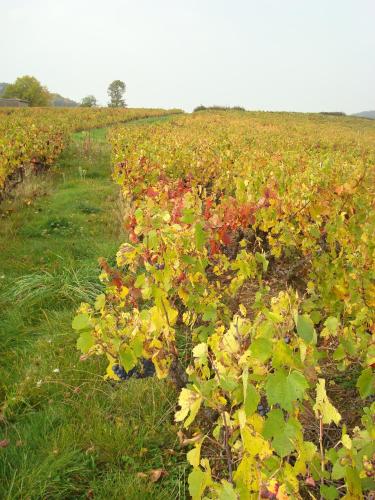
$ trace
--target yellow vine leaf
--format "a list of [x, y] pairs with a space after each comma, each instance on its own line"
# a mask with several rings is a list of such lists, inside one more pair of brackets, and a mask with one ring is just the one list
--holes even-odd
[[[200, 408], [202, 401], [202, 396], [196, 392], [186, 388], [183, 388], [180, 393], [178, 404], [179, 404], [180, 408], [175, 414], [175, 421], [178, 422], [182, 421], [186, 419], [184, 426], [186, 428], [193, 422]], [[190, 414], [188, 418], [186, 418], [188, 415], [190, 411]]]
[[194, 448], [187, 453], [187, 459], [190, 464], [194, 467], [198, 467], [200, 463], [200, 455], [201, 451], [202, 441], [196, 443]]
[[341, 419], [341, 415], [336, 409], [330, 402], [326, 393], [325, 384], [325, 380], [320, 378], [318, 381], [316, 388], [316, 402], [313, 407], [316, 417], [320, 419], [321, 417], [323, 424], [329, 424], [333, 421], [337, 426]]

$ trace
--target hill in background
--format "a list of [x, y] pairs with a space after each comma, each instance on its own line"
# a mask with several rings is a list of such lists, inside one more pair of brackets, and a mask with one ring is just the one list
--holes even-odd
[[64, 97], [59, 94], [55, 93], [52, 93], [52, 106], [55, 107], [76, 107], [80, 104], [73, 100]]
[[5, 89], [9, 84], [4, 82], [0, 83], [0, 98]]
[[353, 114], [353, 116], [357, 116], [359, 117], [371, 119], [375, 119], [375, 110], [371, 110], [373, 111], [365, 111], [358, 113]]

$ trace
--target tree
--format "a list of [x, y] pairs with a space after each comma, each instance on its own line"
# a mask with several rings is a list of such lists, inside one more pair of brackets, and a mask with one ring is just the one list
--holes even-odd
[[94, 95], [88, 95], [81, 100], [81, 102], [80, 106], [83, 107], [96, 107], [97, 105], [97, 101]]
[[47, 88], [41, 85], [41, 83], [34, 77], [25, 75], [27, 76], [18, 77], [14, 83], [7, 86], [2, 97], [7, 98], [16, 98], [28, 101], [30, 106], [48, 106], [51, 100], [51, 96]]
[[125, 101], [123, 97], [126, 89], [125, 83], [123, 81], [119, 80], [115, 80], [109, 85], [108, 90], [108, 94], [111, 100], [109, 104], [110, 107], [126, 107], [126, 105]]

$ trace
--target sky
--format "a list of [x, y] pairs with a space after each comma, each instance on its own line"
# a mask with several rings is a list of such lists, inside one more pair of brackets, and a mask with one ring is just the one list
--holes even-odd
[[108, 102], [107, 87], [112, 80], [119, 79], [127, 83], [126, 100], [129, 107], [175, 107], [190, 111], [197, 105], [240, 105], [250, 110], [301, 111], [305, 112], [336, 111], [352, 113], [375, 108], [375, 0], [0, 0], [0, 82], [12, 82], [19, 76], [27, 74], [35, 76], [50, 90], [76, 100], [93, 93], [103, 106]]

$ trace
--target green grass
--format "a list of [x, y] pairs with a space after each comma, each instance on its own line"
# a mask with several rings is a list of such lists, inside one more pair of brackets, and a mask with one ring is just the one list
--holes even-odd
[[[81, 362], [76, 347], [76, 339], [70, 325], [75, 310], [81, 300], [91, 300], [100, 291], [98, 257], [112, 259], [123, 236], [118, 211], [118, 193], [116, 185], [110, 180], [110, 154], [104, 129], [74, 135], [71, 144], [55, 166], [48, 173], [29, 180], [15, 194], [15, 199], [4, 202], [0, 207], [0, 439], [9, 439], [9, 446], [0, 449], [0, 499], [69, 499], [73, 498], [124, 499], [155, 499], [186, 498], [184, 449], [179, 451], [173, 419], [175, 395], [168, 385], [153, 378], [119, 383], [104, 382], [105, 359], [99, 358]], [[167, 469], [168, 475], [155, 484], [136, 475], [156, 468]]]

